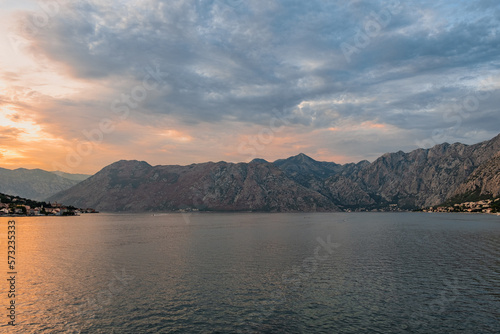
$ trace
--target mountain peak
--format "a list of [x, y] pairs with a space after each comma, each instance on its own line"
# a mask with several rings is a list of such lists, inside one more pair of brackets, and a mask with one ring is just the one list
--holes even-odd
[[317, 161], [307, 155], [303, 153], [299, 153], [298, 155], [290, 157], [291, 158], [289, 158], [285, 160], [290, 160], [305, 161], [313, 161], [313, 162]]
[[269, 162], [264, 159], [258, 158], [253, 159], [250, 163], [267, 163]]
[[305, 157], [310, 158], [310, 157], [303, 153], [300, 153], [296, 156], [299, 157]]
[[108, 166], [131, 166], [137, 166], [152, 167], [151, 165], [144, 161], [132, 160], [120, 160], [116, 162], [115, 162]]

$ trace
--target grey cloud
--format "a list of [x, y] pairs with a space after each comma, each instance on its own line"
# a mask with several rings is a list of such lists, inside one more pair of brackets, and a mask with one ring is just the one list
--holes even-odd
[[[449, 17], [451, 1], [401, 2], [401, 13], [392, 15], [388, 24], [347, 62], [339, 45], [345, 41], [354, 45], [353, 38], [372, 13], [378, 13], [390, 7], [390, 1], [268, 1], [258, 5], [237, 0], [171, 1], [148, 0], [143, 1], [102, 4], [96, 1], [83, 1], [68, 4], [63, 14], [56, 17], [33, 41], [33, 49], [70, 69], [74, 76], [89, 80], [121, 80], [120, 87], [139, 84], [146, 74], [144, 68], [153, 61], [166, 73], [169, 91], [152, 93], [137, 111], [152, 114], [169, 114], [186, 123], [232, 120], [267, 125], [275, 110], [292, 115], [293, 123], [313, 127], [333, 126], [343, 119], [374, 120], [391, 124], [406, 130], [415, 130], [423, 136], [429, 128], [445, 126], [440, 110], [445, 110], [453, 100], [463, 95], [463, 91], [452, 83], [436, 85], [429, 90], [399, 93], [392, 88], [395, 82], [431, 82], [437, 77], [448, 77], [452, 71], [461, 71], [462, 77], [476, 76], [476, 68], [499, 70], [497, 60], [500, 51], [500, 39], [497, 1], [478, 0], [473, 14], [466, 5], [453, 10], [455, 16]], [[338, 104], [303, 110], [303, 115], [296, 115], [297, 106], [303, 101], [316, 101], [340, 96], [346, 89], [353, 99], [366, 102]], [[487, 120], [495, 110], [489, 106], [482, 116], [467, 123], [467, 129], [491, 128], [493, 122]], [[434, 22], [432, 28], [424, 24], [426, 11], [432, 11], [442, 23]]]

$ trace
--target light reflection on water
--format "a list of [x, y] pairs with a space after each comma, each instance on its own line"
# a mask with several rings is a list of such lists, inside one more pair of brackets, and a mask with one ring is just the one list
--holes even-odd
[[[254, 333], [442, 333], [446, 332], [495, 333], [500, 331], [500, 222], [497, 216], [475, 215], [404, 213], [398, 214], [367, 213], [289, 214], [214, 214], [175, 214], [85, 215], [78, 217], [16, 217], [18, 267], [16, 308], [18, 325], [14, 331], [1, 322], [0, 332], [39, 333], [194, 333], [231, 332]], [[7, 218], [0, 218], [2, 252], [6, 253]], [[7, 303], [7, 284], [0, 284], [2, 307]], [[334, 247], [322, 247], [329, 236]]]

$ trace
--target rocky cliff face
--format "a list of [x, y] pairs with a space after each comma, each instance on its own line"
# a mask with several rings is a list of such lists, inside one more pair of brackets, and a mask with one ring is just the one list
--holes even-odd
[[336, 174], [343, 169], [343, 166], [332, 162], [321, 162], [313, 159], [302, 153], [301, 154], [285, 159], [276, 160], [273, 164], [285, 172], [288, 177], [301, 184], [307, 187], [311, 187], [317, 181], [323, 182], [322, 181], [332, 175]]
[[375, 196], [371, 195], [361, 187], [358, 183], [347, 177], [341, 175], [337, 175], [326, 180], [324, 189], [321, 191], [335, 203], [343, 208], [353, 209], [360, 208], [371, 208], [376, 207], [380, 204], [375, 200]]
[[[458, 186], [462, 183], [480, 166], [500, 151], [500, 135], [491, 140], [470, 146], [458, 143], [438, 145], [430, 149], [418, 149], [408, 153], [401, 152], [385, 154], [358, 172], [351, 175], [349, 179], [356, 184], [373, 199], [378, 203], [396, 204], [404, 208], [414, 208], [439, 204], [454, 194]], [[330, 187], [337, 187], [333, 182]]]
[[70, 174], [58, 172], [50, 172], [39, 169], [26, 169], [22, 168], [14, 170], [0, 168], [0, 192], [11, 195], [19, 196], [25, 198], [41, 201], [63, 190], [70, 188], [82, 180], [88, 177], [88, 175], [76, 174]]
[[186, 166], [151, 166], [144, 162], [122, 161], [112, 164], [83, 182], [50, 198], [76, 207], [92, 207], [105, 211], [142, 211], [192, 209], [213, 210], [296, 211], [322, 211], [326, 210], [387, 208], [390, 204], [405, 209], [410, 209], [439, 204], [459, 192], [479, 186], [483, 192], [498, 193], [498, 160], [492, 159], [500, 150], [500, 135], [490, 140], [475, 145], [453, 144], [442, 144], [429, 149], [418, 149], [408, 153], [400, 152], [385, 154], [372, 163], [365, 161], [355, 164], [340, 165], [333, 163], [316, 161], [303, 154], [271, 163], [261, 159], [256, 159], [250, 163], [231, 164], [226, 162], [197, 164]]
[[290, 179], [278, 168], [268, 162], [258, 162], [234, 164], [225, 162], [196, 164], [185, 166], [151, 166], [145, 162], [131, 161], [120, 161], [105, 168], [95, 175], [72, 188], [50, 198], [64, 203], [81, 207], [91, 207], [104, 211], [148, 211], [192, 209], [226, 211], [266, 211], [277, 212], [300, 211], [326, 211], [337, 210], [336, 206], [324, 196], [297, 183]]
[[[279, 168], [291, 179], [304, 186], [320, 193], [328, 197], [332, 197], [332, 190], [330, 186], [330, 182], [325, 182], [333, 176], [340, 177], [348, 177], [369, 165], [369, 161], [362, 161], [356, 164], [352, 163], [342, 165], [330, 162], [317, 161], [302, 153], [301, 154], [285, 159], [276, 160], [273, 164]], [[342, 199], [340, 199], [334, 203], [342, 204]]]
[[492, 197], [496, 197], [500, 196], [500, 155], [498, 155], [487, 161], [481, 165], [468, 177], [466, 181], [462, 184], [453, 192], [452, 197], [463, 195], [470, 195], [474, 194], [479, 196], [484, 195], [488, 195]]

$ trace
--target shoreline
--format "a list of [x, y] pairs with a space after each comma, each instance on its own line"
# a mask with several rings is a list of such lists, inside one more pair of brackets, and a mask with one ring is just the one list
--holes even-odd
[[[9, 218], [12, 217], [75, 217], [88, 214], [95, 214], [93, 213], [79, 213], [81, 214], [67, 215], [27, 215], [18, 215], [20, 214], [14, 215], [0, 215], [0, 218], [5, 217]], [[94, 212], [97, 213], [99, 212]]]
[[358, 213], [415, 213], [442, 214], [472, 214], [500, 216], [500, 212], [495, 213], [475, 212], [450, 212], [428, 211], [412, 211], [407, 211], [302, 211], [280, 212], [254, 211], [193, 211], [189, 212], [175, 211], [151, 212], [152, 211], [134, 212], [105, 212], [83, 213], [72, 215], [0, 215], [0, 218], [39, 217], [76, 217], [89, 214], [103, 213], [104, 214], [148, 214], [159, 217], [164, 215], [175, 214], [225, 214], [223, 213], [233, 214], [237, 213], [244, 214], [302, 214], [320, 213], [322, 214], [329, 213], [343, 213], [347, 214]]

